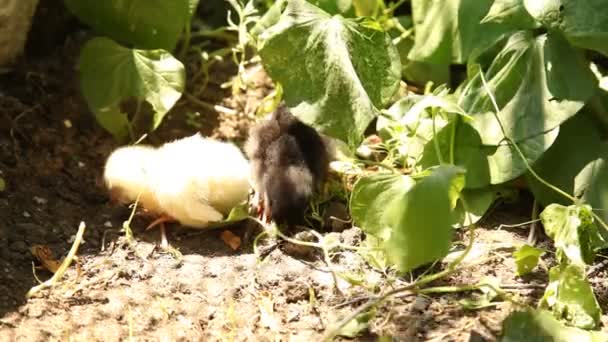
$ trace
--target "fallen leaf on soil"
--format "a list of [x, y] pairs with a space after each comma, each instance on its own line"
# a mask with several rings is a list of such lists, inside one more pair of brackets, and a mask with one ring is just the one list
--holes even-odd
[[33, 245], [30, 250], [34, 257], [41, 263], [44, 268], [53, 273], [55, 273], [58, 269], [61, 264], [61, 261], [56, 260], [53, 255], [52, 252], [48, 246], [40, 245]]
[[226, 230], [222, 232], [221, 237], [225, 244], [227, 244], [231, 249], [236, 250], [240, 247], [241, 243], [241, 239], [230, 231]]

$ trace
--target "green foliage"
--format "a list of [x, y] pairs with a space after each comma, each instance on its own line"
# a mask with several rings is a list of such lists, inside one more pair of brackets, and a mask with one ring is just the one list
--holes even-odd
[[517, 269], [516, 271], [517, 275], [521, 276], [529, 273], [538, 265], [541, 255], [545, 253], [543, 250], [526, 244], [517, 249], [513, 254], [513, 256], [515, 259]]
[[355, 185], [351, 199], [351, 212], [355, 223], [369, 233], [379, 237], [383, 240], [389, 260], [396, 264], [401, 271], [407, 271], [433, 261], [446, 255], [451, 244], [453, 228], [451, 216], [455, 201], [464, 185], [464, 173], [462, 169], [452, 166], [441, 166], [415, 183], [408, 176], [379, 174], [361, 178]]
[[[372, 119], [377, 118], [376, 129], [381, 139], [379, 163], [394, 171], [408, 170], [411, 174], [373, 172], [361, 174], [353, 189], [350, 206], [354, 223], [368, 233], [367, 247], [374, 250], [361, 253], [374, 267], [385, 269], [387, 259], [404, 272], [442, 257], [450, 247], [452, 227], [466, 226], [479, 220], [515, 179], [524, 175], [538, 200], [547, 207], [541, 215], [547, 234], [554, 240], [561, 266], [560, 271], [553, 271], [552, 281], [564, 292], [570, 278], [582, 290], [584, 285], [572, 267], [583, 267], [592, 261], [598, 251], [607, 246], [597, 218], [608, 217], [606, 147], [597, 124], [591, 117], [601, 111], [596, 103], [606, 103], [607, 94], [599, 92], [598, 81], [606, 78], [597, 66], [593, 75], [582, 48], [605, 53], [607, 10], [594, 0], [580, 2], [561, 0], [478, 0], [411, 1], [412, 16], [393, 17], [393, 10], [379, 1], [363, 2], [314, 0], [284, 0], [276, 3], [265, 17], [265, 25], [256, 27], [262, 61], [271, 77], [283, 86], [286, 102], [299, 117], [327, 134], [352, 146], [362, 141], [364, 133]], [[399, 74], [417, 85], [429, 80], [446, 83], [456, 79], [448, 72], [453, 64], [467, 64], [466, 77], [453, 92], [445, 86], [427, 87], [423, 95], [411, 94], [398, 98], [393, 97]], [[525, 246], [514, 253], [519, 275], [530, 272], [538, 263], [542, 250]], [[569, 308], [577, 302], [588, 317], [596, 317], [587, 297], [564, 299], [557, 295], [545, 298], [558, 317], [564, 318], [553, 302], [566, 301]], [[552, 325], [543, 315], [537, 313], [539, 325]], [[585, 326], [584, 320], [567, 318], [570, 324]], [[589, 205], [603, 210], [595, 217]], [[546, 184], [556, 184], [561, 193]]]
[[108, 0], [91, 2], [75, 0], [65, 0], [66, 6], [81, 20], [99, 32], [115, 40], [134, 45], [144, 49], [159, 49], [172, 50], [175, 46], [183, 29], [188, 21], [191, 11], [199, 1], [179, 0], [166, 1], [162, 0]]
[[557, 342], [568, 342], [572, 341], [591, 342], [598, 342], [608, 340], [608, 335], [602, 332], [588, 331], [566, 326], [559, 321], [549, 312], [545, 310], [527, 310], [525, 311], [516, 311], [510, 314], [503, 323], [503, 331], [499, 341], [504, 342], [517, 342], [521, 341], [538, 342], [546, 342], [550, 341]]
[[525, 7], [529, 13], [545, 27], [549, 29], [563, 33], [572, 44], [579, 47], [598, 51], [608, 56], [608, 47], [606, 43], [608, 36], [608, 14], [603, 0], [546, 0], [542, 1], [534, 0], [524, 0]]
[[554, 240], [558, 261], [563, 262], [571, 263], [582, 267], [586, 264], [591, 264], [597, 251], [608, 246], [606, 242], [601, 235], [599, 230], [593, 219], [591, 206], [587, 205], [572, 205], [567, 207], [557, 204], [551, 204], [544, 209], [540, 216], [547, 235]]
[[281, 84], [284, 90], [284, 100], [294, 113], [304, 121], [313, 125], [330, 136], [341, 139], [354, 146], [360, 142], [364, 131], [380, 109], [389, 102], [397, 89], [401, 73], [401, 68], [397, 51], [390, 39], [378, 23], [370, 19], [346, 19], [340, 16], [332, 16], [303, 0], [288, 1], [287, 6], [278, 23], [259, 36], [261, 42], [259, 51], [263, 64], [272, 78]]
[[184, 66], [169, 53], [163, 50], [142, 50], [126, 48], [107, 38], [94, 38], [83, 47], [80, 58], [79, 66], [81, 74], [81, 83], [83, 94], [94, 114], [101, 125], [118, 138], [124, 138], [128, 135], [130, 124], [126, 114], [122, 112], [120, 106], [122, 101], [133, 97], [139, 101], [148, 101], [154, 110], [153, 128], [157, 128], [163, 117], [180, 97], [185, 85], [185, 73]]
[[550, 282], [540, 303], [541, 308], [547, 308], [551, 309], [556, 317], [563, 319], [570, 325], [580, 328], [587, 329], [595, 329], [599, 323], [601, 311], [592, 289], [585, 276], [584, 268], [577, 265], [572, 264], [570, 265], [562, 265], [553, 267], [550, 271]]

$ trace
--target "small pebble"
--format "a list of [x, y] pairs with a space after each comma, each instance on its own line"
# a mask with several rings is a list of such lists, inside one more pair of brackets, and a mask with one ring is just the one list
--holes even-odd
[[424, 297], [420, 296], [417, 296], [412, 306], [412, 309], [415, 311], [423, 311], [428, 307], [430, 303], [428, 299]]
[[27, 218], [31, 217], [31, 214], [29, 212], [25, 211], [22, 213], [23, 216]]
[[42, 205], [47, 203], [47, 200], [45, 198], [37, 197], [39, 196], [35, 196], [33, 197], [34, 203], [35, 201], [38, 205]]
[[77, 164], [79, 168], [83, 168], [87, 165], [83, 162], [80, 162], [79, 160], [78, 164]]
[[104, 223], [104, 227], [110, 228], [114, 227], [113, 226], [111, 221], [107, 221], [105, 222]]
[[67, 119], [63, 121], [65, 127], [68, 128], [72, 128], [72, 122], [68, 119]]

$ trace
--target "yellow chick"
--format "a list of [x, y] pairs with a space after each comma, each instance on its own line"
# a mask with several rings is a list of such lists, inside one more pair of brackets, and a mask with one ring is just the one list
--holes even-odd
[[124, 203], [134, 202], [139, 195], [139, 203], [151, 215], [159, 218], [150, 224], [147, 229], [160, 224], [163, 247], [167, 247], [164, 222], [176, 221], [183, 225], [195, 228], [204, 228], [225, 218], [234, 207], [247, 200], [249, 192], [249, 178], [250, 172], [249, 163], [240, 150], [234, 144], [217, 141], [197, 134], [167, 143], [158, 148], [146, 146], [132, 146], [119, 148], [111, 154], [106, 163], [104, 178], [112, 199]]

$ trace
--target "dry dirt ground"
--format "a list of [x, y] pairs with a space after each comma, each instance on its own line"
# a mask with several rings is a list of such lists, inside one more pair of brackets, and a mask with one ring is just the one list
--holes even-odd
[[[399, 278], [373, 270], [353, 251], [342, 251], [332, 257], [335, 269], [351, 276], [351, 282], [338, 278], [337, 286], [319, 251], [298, 251], [283, 243], [262, 258], [254, 254], [250, 241], [234, 251], [221, 240], [220, 234], [227, 229], [242, 237], [247, 229], [246, 224], [209, 231], [196, 231], [170, 226], [169, 241], [184, 254], [180, 259], [158, 249], [158, 231], [143, 232], [147, 221], [136, 217], [132, 224], [136, 241], [129, 244], [119, 229], [129, 214], [129, 209], [110, 206], [100, 179], [105, 158], [118, 144], [95, 123], [78, 92], [75, 58], [80, 42], [70, 38], [63, 46], [43, 57], [30, 57], [0, 74], [0, 175], [7, 185], [0, 191], [0, 341], [37, 341], [60, 340], [83, 341], [117, 341], [132, 337], [136, 340], [249, 340], [315, 340], [337, 319], [351, 312], [369, 296], [411, 280], [411, 276]], [[405, 296], [390, 301], [379, 307], [367, 333], [356, 339], [374, 340], [381, 335], [404, 341], [493, 341], [500, 335], [501, 323], [510, 310], [509, 305], [498, 303], [479, 310], [465, 310], [458, 300], [471, 298], [471, 293]], [[542, 267], [524, 279], [514, 275], [513, 246], [526, 240], [528, 228], [496, 229], [499, 224], [517, 223], [529, 220], [529, 200], [498, 206], [477, 231], [476, 261], [483, 260], [433, 285], [472, 284], [486, 276], [497, 277], [508, 291], [533, 304], [541, 295], [548, 275]], [[192, 104], [180, 105], [149, 139], [154, 144], [197, 132], [241, 143], [253, 118], [249, 114], [270, 90], [268, 80], [259, 66], [250, 67], [249, 74], [254, 83], [247, 92], [236, 97], [219, 86], [235, 72], [231, 66], [217, 65], [212, 71], [208, 88], [200, 95], [203, 100], [237, 110], [236, 115], [218, 114]], [[26, 292], [35, 284], [31, 246], [47, 245], [59, 259], [67, 254], [80, 221], [85, 221], [87, 226], [77, 265], [71, 267], [57, 287], [26, 300]], [[355, 245], [363, 238], [358, 228], [348, 228], [336, 234], [343, 243]], [[608, 310], [603, 272], [599, 272], [593, 280], [604, 311]], [[39, 279], [47, 279], [52, 275], [44, 270], [36, 270]], [[549, 247], [542, 235], [539, 244]], [[262, 246], [271, 246], [274, 241], [264, 241]], [[185, 115], [197, 111], [199, 116]]]

